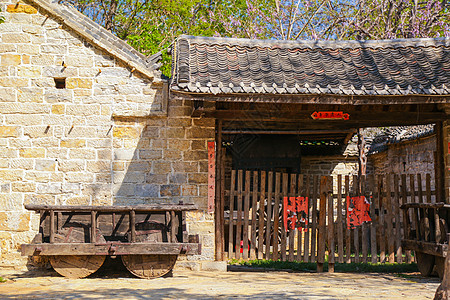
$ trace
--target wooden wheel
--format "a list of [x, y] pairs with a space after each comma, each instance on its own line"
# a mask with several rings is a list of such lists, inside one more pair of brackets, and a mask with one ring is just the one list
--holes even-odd
[[[54, 270], [61, 275], [70, 278], [83, 278], [88, 276], [98, 270], [102, 265], [105, 260], [105, 255], [60, 255], [56, 256], [50, 256], [50, 262]], [[87, 225], [79, 223], [68, 223], [55, 234], [55, 243], [90, 243], [90, 227]], [[101, 243], [106, 243], [105, 239], [98, 228], [96, 234], [96, 242]]]
[[50, 256], [50, 262], [54, 270], [61, 275], [68, 278], [83, 278], [88, 276], [98, 270], [102, 265], [105, 259], [105, 255], [64, 255], [60, 256]]
[[415, 251], [415, 253], [417, 261], [418, 268], [422, 276], [429, 277], [433, 269], [435, 261], [435, 257], [432, 255], [427, 254], [417, 251]]
[[177, 259], [177, 255], [124, 255], [121, 257], [123, 263], [127, 269], [134, 275], [138, 277], [146, 279], [150, 279], [160, 277], [170, 272], [173, 268]]
[[445, 268], [445, 259], [444, 257], [436, 256], [435, 259], [435, 268], [438, 275], [440, 279], [443, 279]]

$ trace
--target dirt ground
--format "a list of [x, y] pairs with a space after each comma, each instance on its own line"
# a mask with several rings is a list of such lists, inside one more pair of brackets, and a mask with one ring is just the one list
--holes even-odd
[[8, 280], [4, 283], [0, 283], [0, 299], [134, 299], [287, 299], [432, 299], [439, 284], [438, 278], [424, 278], [416, 274], [393, 275], [389, 274], [312, 273], [266, 272], [199, 272], [175, 270], [172, 277], [147, 280], [135, 278], [124, 270], [100, 270], [86, 279], [65, 279], [52, 270], [29, 271], [25, 272], [0, 269], [0, 275]]

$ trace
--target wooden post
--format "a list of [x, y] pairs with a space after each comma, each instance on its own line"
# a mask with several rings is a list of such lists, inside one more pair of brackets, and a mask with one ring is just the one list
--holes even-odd
[[96, 222], [96, 211], [92, 210], [91, 213], [91, 243], [96, 243], [96, 227], [97, 229]]
[[221, 164], [222, 156], [222, 120], [219, 119], [217, 122], [216, 143], [216, 168], [215, 193], [216, 197], [214, 205], [215, 213], [215, 260], [219, 261], [223, 260], [223, 253], [224, 249], [223, 245], [224, 237], [224, 221], [223, 211], [221, 210], [222, 206], [222, 190], [223, 185], [222, 184], [223, 179], [222, 176], [222, 162]]
[[54, 243], [55, 239], [55, 214], [54, 210], [50, 210], [50, 243]]
[[327, 206], [328, 186], [328, 176], [322, 176], [320, 182], [320, 195], [319, 212], [318, 245], [317, 250], [318, 248], [317, 259], [317, 272], [323, 272], [325, 257], [326, 232], [326, 210]]
[[135, 242], [136, 240], [136, 236], [135, 219], [135, 212], [134, 210], [130, 210], [130, 226], [131, 238], [131, 242]]
[[172, 243], [176, 243], [176, 228], [175, 217], [176, 219], [175, 211], [170, 211], [171, 221], [171, 232], [170, 236], [171, 240]]
[[[334, 202], [332, 190], [332, 188], [331, 188], [331, 193], [329, 188], [328, 190], [327, 196], [328, 208], [328, 244], [328, 272], [334, 272], [335, 258], [335, 241], [334, 218], [334, 213], [333, 215], [334, 207], [333, 202]], [[328, 177], [328, 188], [333, 186], [332, 181], [332, 176]]]
[[435, 166], [435, 171], [436, 193], [436, 202], [449, 202], [445, 198], [445, 174], [444, 153], [444, 149], [443, 124], [441, 121], [435, 123], [436, 143]]

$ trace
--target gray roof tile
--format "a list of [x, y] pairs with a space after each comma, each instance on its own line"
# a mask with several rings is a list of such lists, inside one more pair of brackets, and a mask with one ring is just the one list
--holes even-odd
[[450, 95], [450, 38], [426, 39], [410, 39], [367, 41], [290, 41], [235, 39], [180, 36], [175, 44], [173, 72], [171, 89], [191, 93], [236, 94], [244, 93], [295, 94], [383, 95]]

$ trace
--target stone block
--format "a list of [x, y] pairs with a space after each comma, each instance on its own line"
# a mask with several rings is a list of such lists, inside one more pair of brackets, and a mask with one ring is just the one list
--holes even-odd
[[182, 196], [198, 196], [198, 187], [195, 185], [182, 185]]
[[[0, 102], [15, 102], [16, 100], [16, 90], [13, 88], [4, 88], [0, 87]], [[0, 75], [1, 77], [1, 72]]]
[[68, 172], [64, 174], [64, 179], [65, 177], [66, 182], [73, 183], [90, 183], [94, 181], [94, 175], [90, 173], [72, 172]]
[[17, 100], [20, 102], [31, 102], [42, 103], [43, 101], [43, 89], [41, 88], [29, 88], [23, 87], [17, 90]]
[[111, 170], [111, 162], [107, 160], [100, 160], [96, 161], [87, 161], [86, 164], [86, 170], [90, 172], [96, 172], [94, 173], [104, 172], [109, 173]]
[[92, 87], [92, 79], [86, 78], [67, 78], [66, 81], [66, 88], [69, 89], [73, 89], [77, 88], [84, 89], [91, 89]]
[[187, 129], [186, 137], [189, 138], [203, 138], [214, 139], [215, 135], [215, 130], [216, 129], [212, 128], [194, 127], [190, 127], [192, 128]]
[[18, 150], [16, 149], [4, 148], [0, 148], [0, 158], [17, 158], [18, 156]]
[[191, 141], [189, 140], [174, 139], [170, 139], [169, 141], [168, 139], [168, 148], [171, 149], [181, 150], [185, 151], [190, 149], [190, 145]]
[[114, 149], [114, 159], [117, 160], [127, 160], [138, 159], [134, 149]]
[[134, 172], [138, 171], [141, 172], [149, 172], [151, 169], [151, 164], [150, 162], [139, 159], [140, 160], [132, 161], [128, 166], [127, 172]]
[[24, 43], [30, 43], [31, 41], [31, 37], [29, 34], [21, 33], [4, 33], [2, 36], [2, 42], [5, 43], [11, 43], [15, 44]]
[[194, 174], [189, 174], [188, 179], [188, 183], [193, 184], [206, 184], [208, 180], [208, 178], [207, 173], [192, 173]]
[[137, 197], [142, 197], [146, 198], [159, 197], [159, 190], [160, 186], [155, 184], [137, 184], [139, 185], [135, 185], [135, 187], [134, 192]]
[[20, 157], [29, 158], [41, 158], [45, 157], [45, 149], [43, 148], [23, 148], [25, 149], [20, 149], [19, 152]]
[[35, 170], [38, 171], [55, 171], [57, 163], [55, 160], [48, 160], [50, 159], [45, 160], [37, 159], [35, 163]]
[[[40, 51], [40, 49], [39, 45], [22, 44], [18, 44], [17, 47], [17, 52], [23, 54], [34, 55], [38, 55]], [[0, 48], [1, 49], [1, 46]], [[1, 50], [0, 51], [1, 53]]]
[[215, 128], [215, 119], [211, 118], [196, 118], [194, 119], [193, 120], [193, 125], [195, 126], [202, 127], [206, 127]]
[[56, 89], [54, 90], [46, 90], [44, 97], [47, 103], [70, 102], [72, 102], [73, 97], [72, 94], [71, 90], [60, 89]]
[[29, 170], [33, 169], [34, 165], [34, 163], [33, 159], [11, 159], [13, 160], [9, 160], [9, 168], [14, 169], [20, 169]]
[[51, 112], [54, 114], [64, 114], [65, 112], [65, 105], [63, 104], [54, 104], [53, 106], [52, 104]]
[[181, 173], [177, 173], [169, 175], [169, 182], [171, 183], [175, 183], [180, 184], [187, 183], [187, 174]]
[[24, 129], [23, 135], [32, 138], [36, 138], [51, 137], [53, 132], [53, 127], [46, 125], [48, 126], [30, 126], [24, 127], [23, 131]]
[[159, 127], [151, 126], [146, 126], [142, 132], [142, 137], [155, 138], [159, 138], [160, 136], [160, 129]]
[[23, 180], [24, 174], [24, 170], [0, 169], [0, 179], [4, 182], [16, 181], [20, 181]]
[[[16, 45], [12, 44], [0, 44], [0, 53], [14, 52], [18, 52], [16, 50]], [[4, 24], [0, 24], [0, 30], [4, 30], [4, 26], [1, 26], [7, 23], [2, 23]], [[20, 31], [20, 28], [18, 24], [17, 27]]]
[[180, 257], [181, 258], [180, 256], [174, 267], [174, 270], [183, 270], [196, 271], [200, 271], [201, 264], [199, 263], [201, 262], [193, 261], [180, 261]]
[[185, 129], [183, 128], [166, 128], [165, 130], [167, 139], [168, 138], [185, 138]]
[[53, 194], [59, 194], [62, 192], [61, 183], [55, 183], [51, 182], [53, 183], [38, 183], [36, 188], [36, 192], [40, 194], [46, 194], [44, 195]]
[[160, 196], [163, 197], [180, 196], [181, 194], [181, 190], [180, 185], [168, 184], [170, 185], [161, 185], [160, 190]]
[[[22, 200], [23, 198], [22, 190], [19, 187], [19, 190], [16, 189], [16, 185], [21, 183], [16, 182], [11, 184], [12, 189], [13, 193], [11, 194], [0, 194], [0, 206], [2, 210], [12, 211], [15, 210], [22, 210], [23, 208]], [[24, 189], [25, 191], [29, 191], [28, 189]]]
[[21, 64], [21, 55], [15, 54], [4, 54], [0, 56], [0, 64], [4, 66], [16, 66]]
[[93, 105], [83, 105], [79, 104], [77, 105], [66, 105], [66, 114], [69, 115], [84, 116], [99, 115], [100, 113], [100, 106], [95, 104]]
[[154, 174], [167, 174], [171, 172], [172, 168], [171, 169], [171, 164], [170, 162], [160, 161], [155, 161], [153, 162], [152, 163], [152, 169]]
[[92, 67], [94, 66], [93, 59], [92, 57], [84, 55], [71, 55], [67, 57], [66, 56], [66, 61], [65, 61], [68, 67]]
[[10, 13], [20, 13], [31, 14], [35, 14], [37, 13], [37, 9], [32, 6], [24, 4], [9, 4], [11, 5], [7, 5], [7, 7], [6, 11]]
[[66, 140], [61, 140], [60, 145], [60, 147], [69, 148], [81, 148], [86, 146], [86, 140], [82, 139], [64, 139]]
[[189, 162], [182, 161], [178, 162], [174, 162], [173, 164], [173, 168], [174, 172], [187, 172], [185, 173], [192, 172], [198, 172], [198, 163], [196, 162]]
[[194, 161], [205, 160], [208, 158], [207, 153], [207, 151], [204, 151], [196, 150], [194, 151], [185, 151], [184, 154], [184, 160], [187, 161]]
[[20, 127], [18, 126], [0, 126], [0, 136], [1, 138], [12, 137], [20, 137]]
[[192, 119], [190, 118], [169, 118], [167, 121], [167, 126], [172, 127], [188, 127], [192, 125]]
[[153, 160], [162, 159], [163, 157], [163, 151], [161, 150], [138, 150], [139, 158], [140, 159], [146, 159]]
[[112, 153], [111, 149], [100, 149], [102, 150], [97, 150], [97, 159], [112, 159]]
[[16, 232], [21, 232], [30, 230], [30, 221], [31, 217], [29, 212], [24, 213], [20, 212], [0, 212], [0, 227], [4, 230]]
[[91, 200], [89, 196], [77, 196], [75, 197], [71, 197], [65, 200], [65, 205], [90, 205]]
[[191, 143], [191, 150], [203, 150], [207, 149], [206, 140], [193, 140]]
[[177, 160], [181, 160], [182, 158], [182, 152], [179, 150], [164, 150], [163, 153], [163, 158], [166, 160], [172, 161]]
[[42, 194], [25, 194], [24, 201], [24, 205], [29, 204], [48, 205], [54, 205], [55, 203], [55, 197], [54, 195]]
[[15, 77], [7, 77], [5, 78], [0, 78], [0, 86], [5, 87], [27, 87], [29, 84], [29, 79], [25, 78]]
[[[66, 84], [67, 86], [68, 81], [75, 79], [76, 78], [68, 78], [66, 77], [74, 77], [78, 76], [78, 69], [76, 68], [71, 67], [55, 66], [47, 66], [43, 68], [43, 76], [52, 77], [54, 78], [67, 78], [67, 79]], [[47, 65], [49, 64], [44, 64]]]
[[[67, 54], [67, 45], [63, 45], [47, 44], [43, 44], [39, 47], [41, 47], [41, 53], [46, 54]], [[68, 64], [69, 67], [75, 67], [72, 65]]]
[[18, 67], [18, 76], [23, 77], [28, 77], [33, 78], [42, 76], [41, 75], [41, 67], [37, 66], [22, 66]]
[[140, 128], [136, 127], [126, 126], [115, 126], [113, 130], [113, 136], [116, 138], [137, 138], [139, 137], [141, 132]]
[[70, 149], [69, 152], [69, 158], [72, 159], [94, 159], [96, 158], [96, 154], [95, 150], [91, 149], [84, 149], [80, 148], [82, 149]]
[[222, 272], [227, 272], [227, 262], [225, 261], [202, 261], [201, 264], [201, 270], [203, 271]]
[[150, 173], [146, 174], [146, 181], [147, 183], [160, 184], [167, 184], [168, 182], [168, 178], [167, 180], [168, 175], [166, 174], [155, 174]]

